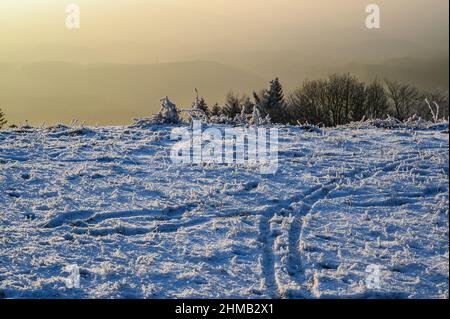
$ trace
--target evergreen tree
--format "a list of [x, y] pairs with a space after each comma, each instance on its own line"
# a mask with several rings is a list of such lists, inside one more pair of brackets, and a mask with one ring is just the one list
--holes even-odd
[[193, 108], [196, 108], [202, 110], [208, 117], [210, 114], [209, 109], [207, 104], [204, 98], [201, 98], [197, 100], [193, 103]]
[[271, 81], [268, 89], [264, 90], [260, 96], [255, 96], [255, 102], [260, 105], [260, 110], [263, 116], [269, 115], [274, 123], [284, 123], [288, 121], [287, 112], [284, 99], [284, 94], [282, 86], [278, 78]]
[[241, 107], [244, 114], [252, 114], [253, 112], [254, 105], [255, 105], [248, 96], [244, 95], [241, 100]]
[[226, 103], [222, 111], [223, 115], [224, 115], [232, 119], [237, 115], [241, 113], [241, 108], [239, 98], [231, 92], [227, 95], [226, 99]]
[[218, 103], [215, 103], [212, 108], [210, 112], [210, 115], [213, 116], [220, 116], [222, 112], [222, 110]]
[[4, 114], [0, 108], [0, 130], [7, 122], [7, 121]]

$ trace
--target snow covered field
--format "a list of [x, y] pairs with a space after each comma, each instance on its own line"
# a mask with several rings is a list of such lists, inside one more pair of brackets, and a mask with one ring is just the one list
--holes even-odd
[[[260, 175], [256, 168], [219, 165], [173, 165], [170, 160], [170, 127], [157, 126], [150, 128], [112, 127], [76, 129], [69, 128], [5, 130], [0, 132], [0, 298], [331, 298], [448, 298], [449, 256], [449, 182], [449, 135], [436, 130], [328, 129], [322, 133], [306, 132], [297, 127], [280, 128], [279, 169], [275, 175]], [[73, 264], [80, 266], [80, 288], [66, 288], [67, 266]], [[374, 275], [378, 278], [373, 286], [367, 284]]]

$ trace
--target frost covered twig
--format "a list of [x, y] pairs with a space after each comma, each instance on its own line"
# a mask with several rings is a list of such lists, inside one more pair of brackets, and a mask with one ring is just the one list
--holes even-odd
[[434, 111], [432, 107], [427, 98], [425, 98], [425, 102], [427, 103], [428, 107], [429, 108], [433, 118], [433, 121], [435, 124], [438, 123], [439, 119], [439, 105], [435, 102], [432, 103], [436, 106], [436, 111]]

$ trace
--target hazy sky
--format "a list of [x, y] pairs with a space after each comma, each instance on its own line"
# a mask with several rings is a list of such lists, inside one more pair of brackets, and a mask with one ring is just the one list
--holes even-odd
[[[188, 58], [199, 53], [221, 51], [302, 49], [307, 45], [319, 49], [328, 42], [343, 38], [350, 39], [356, 44], [382, 36], [400, 40], [416, 42], [425, 47], [432, 46], [441, 49], [449, 48], [445, 39], [448, 34], [448, 0], [338, 0], [144, 0], [82, 0], [72, 1], [81, 7], [81, 30], [66, 30], [64, 23], [66, 17], [65, 6], [71, 1], [63, 0], [1, 0], [0, 5], [0, 61], [57, 58], [57, 51], [81, 48], [86, 50], [76, 54], [81, 61], [93, 59], [99, 62], [123, 62], [130, 63], [157, 62]], [[366, 29], [364, 23], [366, 17], [365, 8], [368, 3], [377, 3], [381, 9], [381, 29], [376, 31]], [[68, 51], [67, 59], [74, 59]]]
[[[276, 76], [280, 77], [286, 91], [298, 87], [305, 78], [325, 77], [334, 72], [351, 72], [365, 80], [377, 77], [386, 77], [409, 82], [429, 88], [448, 88], [448, 0], [0, 0], [0, 106], [6, 113], [10, 123], [18, 123], [28, 120], [32, 123], [70, 122], [72, 118], [103, 124], [129, 123], [131, 118], [148, 115], [159, 108], [159, 97], [169, 95], [179, 105], [190, 107], [193, 97], [193, 88], [197, 87], [209, 103], [222, 102], [228, 90], [248, 94], [263, 87]], [[365, 7], [371, 3], [379, 4], [381, 11], [381, 29], [370, 30], [365, 27], [366, 16]], [[66, 6], [71, 3], [79, 4], [81, 12], [81, 28], [73, 31], [66, 28]]]

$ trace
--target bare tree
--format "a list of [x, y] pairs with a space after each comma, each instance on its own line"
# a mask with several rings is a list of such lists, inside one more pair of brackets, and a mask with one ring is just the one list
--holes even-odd
[[364, 115], [365, 89], [365, 85], [354, 77], [350, 76], [350, 74], [339, 75], [339, 73], [329, 76], [326, 93], [326, 101], [325, 108], [331, 117], [331, 125], [333, 126], [345, 124], [355, 120], [360, 120]]
[[302, 87], [296, 90], [288, 96], [288, 101], [290, 116], [303, 123], [307, 122], [313, 124], [322, 124], [326, 126], [334, 126], [360, 120], [366, 116], [366, 98], [367, 94], [365, 84], [348, 74], [341, 75], [335, 74], [330, 76], [328, 80], [305, 81]]
[[[344, 125], [350, 122], [366, 119], [377, 119], [385, 118], [390, 112], [400, 120], [404, 120], [416, 113], [424, 119], [436, 121], [438, 105], [439, 105], [439, 117], [447, 118], [449, 113], [448, 94], [437, 91], [432, 93], [422, 93], [414, 86], [385, 79], [384, 83], [376, 78], [367, 84], [348, 74], [333, 74], [326, 80], [307, 80], [298, 88], [288, 95], [283, 108], [274, 108], [283, 111], [283, 116], [277, 116], [278, 122], [294, 124], [299, 122], [320, 125], [331, 126]], [[268, 89], [258, 94], [254, 92], [255, 104], [266, 106], [268, 99]], [[433, 107], [433, 113], [425, 102], [427, 97]], [[279, 93], [282, 90], [271, 90]], [[271, 108], [263, 107], [263, 111]], [[283, 96], [280, 94], [273, 94], [277, 96]], [[274, 100], [283, 100], [279, 98]]]
[[392, 104], [393, 110], [395, 112], [395, 116], [400, 120], [404, 120], [410, 116], [413, 115], [412, 112], [416, 106], [420, 97], [419, 90], [415, 87], [411, 85], [407, 84], [403, 84], [396, 81], [391, 81], [386, 79], [385, 82], [388, 96]]
[[348, 81], [347, 94], [348, 94], [347, 98], [346, 123], [353, 121], [359, 121], [363, 119], [367, 116], [366, 105], [367, 96], [366, 85], [358, 80], [358, 78], [350, 77]]
[[325, 109], [326, 99], [326, 92], [327, 82], [323, 80], [316, 80], [310, 81], [308, 80], [303, 83], [302, 87], [295, 90], [288, 96], [287, 101], [289, 113], [291, 118], [294, 123], [298, 122], [302, 123], [319, 124], [330, 125], [330, 119], [329, 115]]
[[385, 90], [382, 83], [378, 79], [374, 79], [366, 88], [365, 114], [366, 118], [375, 119], [379, 119], [387, 115], [389, 104], [388, 98]]
[[327, 83], [325, 95], [326, 99], [325, 107], [325, 111], [330, 114], [331, 121], [331, 125], [334, 126], [339, 125], [344, 123], [345, 101], [347, 97], [347, 80], [345, 76], [343, 77], [336, 74], [329, 77]]

